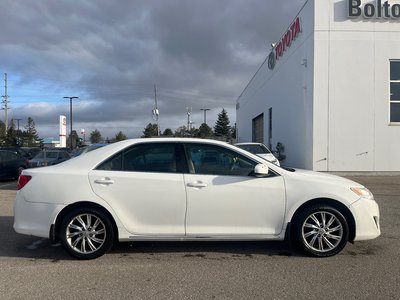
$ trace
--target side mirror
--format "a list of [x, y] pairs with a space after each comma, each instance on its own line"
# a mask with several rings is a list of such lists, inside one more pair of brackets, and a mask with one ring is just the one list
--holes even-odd
[[254, 173], [256, 177], [264, 177], [268, 176], [269, 172], [269, 167], [265, 164], [257, 164], [254, 169]]

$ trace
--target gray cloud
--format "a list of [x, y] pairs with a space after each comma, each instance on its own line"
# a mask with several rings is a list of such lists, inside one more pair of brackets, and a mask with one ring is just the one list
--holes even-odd
[[227, 108], [232, 123], [235, 119], [234, 102], [269, 51], [269, 44], [277, 40], [292, 20], [305, 0], [280, 0], [278, 6], [276, 0], [204, 0], [200, 1], [176, 0], [109, 1], [101, 0], [94, 1], [40, 0], [36, 1], [18, 0], [5, 0], [0, 3], [0, 18], [7, 29], [0, 32], [0, 71], [8, 73], [10, 80], [9, 93], [12, 106], [9, 115], [20, 118], [33, 117], [42, 136], [57, 135], [58, 114], [69, 114], [68, 102], [62, 97], [71, 95], [80, 97], [74, 104], [74, 125], [86, 128], [87, 132], [98, 128], [108, 137], [121, 130], [131, 137], [140, 135], [143, 128], [152, 120], [151, 111], [154, 105], [153, 83], [157, 84], [162, 129], [169, 127], [173, 129], [185, 124], [187, 106], [193, 107], [193, 120], [196, 126], [200, 126], [203, 116], [199, 109], [205, 107], [214, 109], [208, 113], [209, 126], [213, 124], [222, 107]]

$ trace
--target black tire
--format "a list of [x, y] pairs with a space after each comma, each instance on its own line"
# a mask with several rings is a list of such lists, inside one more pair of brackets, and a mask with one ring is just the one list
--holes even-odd
[[297, 246], [303, 251], [313, 256], [322, 257], [327, 257], [335, 255], [341, 251], [346, 246], [349, 236], [349, 227], [347, 221], [340, 211], [329, 205], [313, 205], [302, 210], [294, 220], [292, 231], [294, 240]]
[[77, 259], [92, 259], [100, 257], [110, 250], [113, 244], [114, 237], [114, 233], [112, 224], [108, 217], [100, 210], [91, 208], [78, 208], [67, 214], [61, 222], [59, 237], [67, 252]]
[[17, 173], [14, 178], [14, 179], [18, 180], [18, 179], [21, 174], [24, 169], [25, 171], [25, 168], [21, 166], [19, 168], [18, 166]]

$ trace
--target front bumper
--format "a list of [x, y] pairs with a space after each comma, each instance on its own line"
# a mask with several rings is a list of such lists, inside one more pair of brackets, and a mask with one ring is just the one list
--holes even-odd
[[380, 216], [378, 204], [373, 200], [369, 200], [361, 198], [352, 204], [349, 208], [352, 210], [355, 221], [356, 228], [355, 241], [366, 240], [373, 239], [377, 237], [381, 234], [380, 227]]

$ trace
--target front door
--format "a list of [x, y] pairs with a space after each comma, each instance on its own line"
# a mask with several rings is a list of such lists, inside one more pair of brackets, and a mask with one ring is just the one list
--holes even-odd
[[285, 191], [283, 177], [272, 173], [270, 177], [256, 178], [252, 173], [257, 162], [222, 146], [188, 143], [185, 146], [189, 164], [190, 173], [184, 175], [187, 195], [186, 233], [188, 237], [193, 236], [234, 236], [265, 235], [271, 236], [279, 234], [282, 230], [285, 210]]

